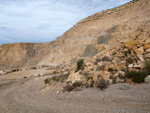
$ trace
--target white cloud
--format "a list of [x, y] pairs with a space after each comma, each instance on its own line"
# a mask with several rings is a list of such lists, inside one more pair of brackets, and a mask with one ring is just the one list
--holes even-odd
[[78, 21], [92, 14], [120, 5], [126, 2], [131, 1], [129, 0], [0, 0], [0, 45], [1, 43], [20, 42], [48, 42], [63, 34], [63, 33], [71, 27]]

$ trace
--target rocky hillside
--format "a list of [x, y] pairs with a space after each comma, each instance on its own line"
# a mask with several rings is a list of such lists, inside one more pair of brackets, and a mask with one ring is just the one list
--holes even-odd
[[[95, 14], [82, 20], [75, 25], [69, 30], [55, 40], [49, 43], [43, 44], [42, 43], [38, 44], [27, 44], [23, 43], [11, 44], [5, 44], [0, 47], [0, 70], [4, 69], [20, 67], [26, 66], [43, 65], [54, 65], [58, 64], [67, 63], [65, 64], [72, 63], [70, 64], [76, 63], [77, 59], [88, 59], [100, 53], [105, 50], [110, 50], [110, 48], [114, 48], [116, 46], [120, 46], [125, 43], [130, 42], [136, 42], [136, 46], [134, 46], [134, 50], [138, 51], [142, 46], [144, 51], [143, 56], [145, 53], [146, 49], [150, 48], [150, 43], [148, 42], [145, 46], [145, 41], [150, 38], [150, 0], [134, 0], [124, 5]], [[147, 59], [149, 56], [147, 54]]]

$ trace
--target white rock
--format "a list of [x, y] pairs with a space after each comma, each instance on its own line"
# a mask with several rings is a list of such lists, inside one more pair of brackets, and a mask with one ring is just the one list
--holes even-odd
[[150, 75], [144, 79], [144, 82], [149, 83], [150, 83]]
[[5, 72], [1, 70], [0, 73], [0, 75], [3, 75], [4, 73]]
[[133, 67], [133, 64], [129, 64], [128, 67], [131, 68]]

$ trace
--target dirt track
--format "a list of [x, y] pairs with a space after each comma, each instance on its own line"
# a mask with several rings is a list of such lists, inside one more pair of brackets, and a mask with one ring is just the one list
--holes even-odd
[[[83, 89], [83, 91], [74, 91], [70, 93], [67, 92], [58, 94], [62, 87], [60, 84], [57, 85], [52, 89], [47, 90], [43, 88], [45, 87], [44, 80], [44, 79], [48, 77], [30, 77], [25, 79], [9, 80], [4, 79], [0, 78], [0, 113], [149, 113], [150, 109], [150, 84], [136, 85], [117, 84], [109, 86], [109, 88], [104, 91], [100, 91], [100, 90], [95, 88]], [[128, 86], [129, 89], [123, 90], [119, 88], [124, 86]]]

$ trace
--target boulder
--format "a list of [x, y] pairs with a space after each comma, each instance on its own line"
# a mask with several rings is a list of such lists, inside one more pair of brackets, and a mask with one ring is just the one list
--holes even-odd
[[125, 72], [121, 71], [118, 71], [118, 75], [121, 77], [124, 77], [125, 76]]
[[145, 84], [146, 83], [150, 83], [150, 75], [144, 79]]
[[136, 55], [143, 55], [144, 53], [144, 48], [142, 47], [139, 48], [135, 50]]

